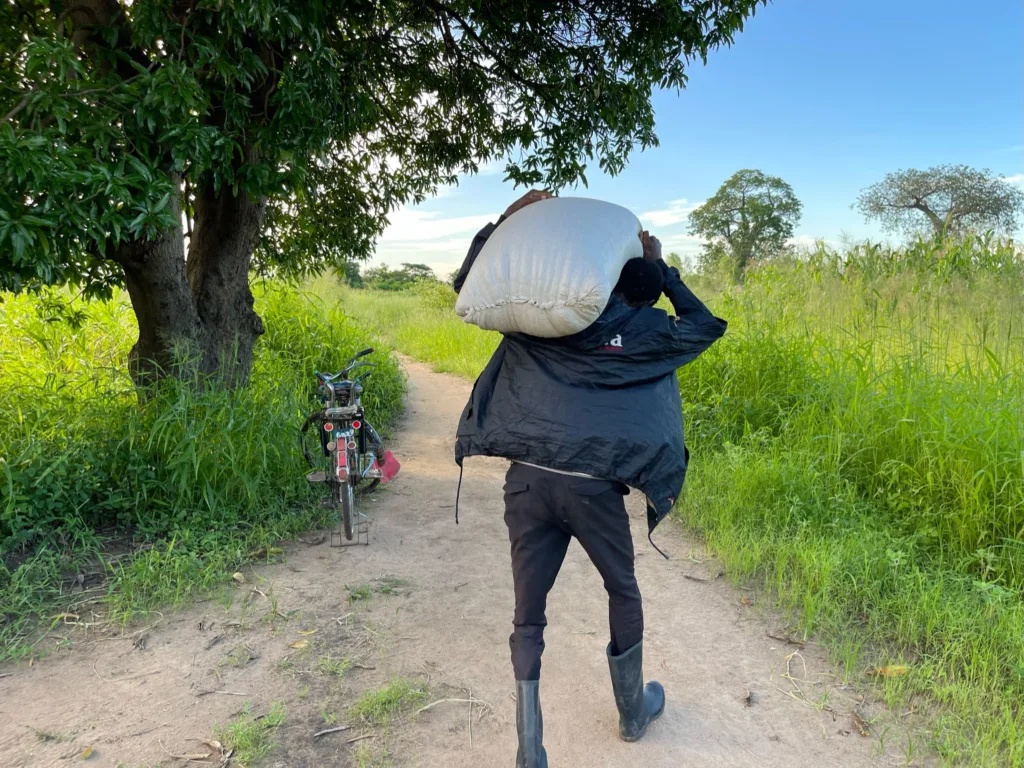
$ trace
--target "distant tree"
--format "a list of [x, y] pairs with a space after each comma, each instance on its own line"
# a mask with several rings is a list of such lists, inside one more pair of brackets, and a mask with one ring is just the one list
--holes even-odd
[[348, 285], [355, 288], [363, 288], [364, 281], [360, 271], [360, 266], [358, 262], [354, 261], [348, 261], [343, 264], [342, 280]]
[[736, 281], [735, 261], [727, 244], [720, 240], [705, 243], [697, 257], [698, 272], [703, 276], [718, 279]]
[[1024, 208], [1024, 189], [993, 174], [987, 169], [979, 170], [963, 165], [940, 165], [923, 171], [911, 169], [888, 173], [883, 180], [862, 191], [855, 205], [867, 220], [877, 219], [885, 231], [915, 235], [930, 231], [940, 237], [987, 229], [1010, 232], [1016, 228], [1018, 216]]
[[432, 269], [428, 266], [423, 264], [402, 263], [402, 270], [413, 280], [429, 280], [434, 281], [437, 279]]
[[397, 278], [397, 270], [393, 271], [386, 265], [369, 268], [363, 274], [364, 287], [376, 290], [393, 290], [401, 287]]
[[681, 258], [676, 252], [671, 252], [664, 258], [669, 267], [674, 267], [681, 272], [683, 271], [683, 267]]
[[365, 287], [377, 290], [386, 290], [391, 291], [407, 289], [422, 281], [435, 282], [436, 278], [432, 270], [427, 265], [403, 263], [400, 269], [394, 270], [385, 265], [372, 268], [366, 271], [363, 277]]
[[690, 232], [707, 240], [706, 251], [720, 254], [724, 248], [731, 260], [733, 276], [737, 281], [741, 280], [745, 269], [753, 259], [773, 256], [782, 251], [788, 239], [792, 237], [801, 213], [802, 205], [789, 185], [780, 178], [767, 175], [759, 170], [745, 169], [737, 172], [724, 183], [715, 194], [689, 215]]

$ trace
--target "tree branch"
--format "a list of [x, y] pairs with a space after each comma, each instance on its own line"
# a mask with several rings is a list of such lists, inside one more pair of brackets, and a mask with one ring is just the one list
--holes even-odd
[[498, 52], [481, 39], [470, 23], [449, 8], [433, 0], [425, 0], [426, 4], [438, 14], [449, 16], [456, 21], [463, 31], [478, 44], [485, 54], [495, 61], [508, 76], [523, 87], [532, 89], [537, 95], [546, 94], [552, 89], [552, 85], [531, 80], [522, 76], [510, 65], [504, 59]]
[[942, 234], [945, 228], [942, 220], [921, 199], [907, 207], [920, 211], [926, 215], [938, 234]]
[[25, 93], [13, 109], [9, 112], [0, 120], [0, 124], [13, 120], [13, 118], [27, 106], [32, 96], [36, 91], [33, 90]]

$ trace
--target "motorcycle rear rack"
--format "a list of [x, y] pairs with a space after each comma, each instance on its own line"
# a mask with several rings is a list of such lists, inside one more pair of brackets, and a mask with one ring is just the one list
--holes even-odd
[[[326, 483], [328, 480], [326, 472], [322, 470], [309, 472], [306, 476], [307, 481], [313, 483]], [[381, 469], [375, 469], [369, 466], [363, 473], [362, 477], [367, 480], [380, 479], [384, 476]]]

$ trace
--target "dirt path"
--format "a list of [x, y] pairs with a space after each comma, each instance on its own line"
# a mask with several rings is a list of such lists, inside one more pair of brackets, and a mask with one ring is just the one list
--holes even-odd
[[[232, 584], [221, 596], [155, 620], [155, 626], [128, 633], [78, 632], [69, 647], [30, 667], [0, 667], [0, 725], [0, 766], [76, 765], [87, 746], [94, 751], [86, 764], [98, 766], [184, 765], [173, 757], [211, 753], [199, 740], [214, 738], [216, 725], [236, 718], [246, 703], [256, 716], [282, 701], [288, 714], [265, 766], [513, 766], [515, 753], [514, 688], [508, 656], [512, 595], [507, 535], [501, 515], [504, 461], [468, 461], [458, 528], [452, 517], [457, 470], [451, 459], [452, 432], [471, 384], [410, 362], [408, 411], [395, 448], [404, 468], [392, 488], [367, 504], [372, 521], [370, 547], [333, 549], [316, 535], [287, 549], [284, 563], [245, 571], [245, 584]], [[747, 593], [730, 588], [712, 563], [688, 559], [693, 544], [672, 521], [659, 528], [659, 540], [674, 556], [666, 562], [645, 542], [642, 500], [634, 493], [629, 500], [647, 621], [646, 671], [666, 685], [667, 712], [638, 745], [619, 742], [605, 658], [606, 602], [600, 579], [579, 546], [573, 543], [550, 600], [542, 688], [546, 742], [551, 766], [783, 766], [787, 768], [891, 764], [893, 759], [879, 756], [879, 739], [860, 737], [850, 714], [858, 704], [854, 692], [837, 686], [822, 652], [809, 646], [790, 659], [793, 680], [784, 677], [794, 646], [765, 636], [776, 631]], [[398, 676], [427, 683], [427, 696], [389, 726], [361, 724], [349, 709], [358, 695]], [[313, 739], [314, 733], [335, 723], [353, 728]], [[478, 702], [444, 701], [412, 717], [414, 710], [439, 699], [472, 699]]]

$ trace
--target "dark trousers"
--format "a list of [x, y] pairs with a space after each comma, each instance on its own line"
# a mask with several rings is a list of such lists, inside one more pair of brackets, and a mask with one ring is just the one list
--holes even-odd
[[507, 474], [504, 489], [505, 521], [509, 531], [515, 595], [514, 630], [509, 640], [516, 680], [538, 680], [540, 672], [547, 595], [554, 583], [572, 536], [576, 537], [602, 576], [609, 599], [609, 618], [612, 653], [617, 655], [639, 643], [643, 634], [643, 617], [641, 597], [634, 573], [634, 549], [623, 497], [629, 490], [621, 483], [564, 475], [521, 464], [513, 464]]

